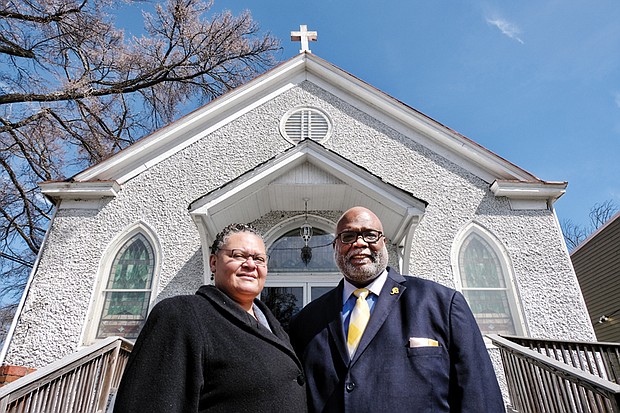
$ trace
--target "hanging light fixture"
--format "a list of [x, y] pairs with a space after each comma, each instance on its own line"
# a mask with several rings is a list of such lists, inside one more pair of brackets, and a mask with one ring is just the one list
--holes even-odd
[[304, 242], [304, 245], [301, 250], [301, 259], [307, 267], [312, 257], [312, 249], [309, 245], [309, 242], [313, 234], [313, 230], [312, 226], [308, 222], [308, 211], [307, 206], [309, 198], [304, 198], [305, 204], [305, 220], [304, 224], [300, 228], [300, 235]]

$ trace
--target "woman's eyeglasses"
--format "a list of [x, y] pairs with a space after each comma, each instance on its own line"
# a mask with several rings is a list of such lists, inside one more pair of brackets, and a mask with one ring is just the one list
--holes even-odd
[[228, 256], [232, 258], [235, 261], [241, 264], [245, 263], [248, 259], [252, 258], [255, 265], [261, 267], [266, 267], [268, 262], [268, 255], [264, 254], [249, 254], [242, 250], [238, 249], [219, 249], [219, 251], [226, 251]]

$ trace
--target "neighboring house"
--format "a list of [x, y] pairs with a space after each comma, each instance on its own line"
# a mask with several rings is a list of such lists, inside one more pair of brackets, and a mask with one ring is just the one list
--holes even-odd
[[574, 249], [571, 253], [571, 258], [590, 316], [598, 341], [620, 343], [620, 212], [618, 212], [602, 226]]
[[[231, 222], [250, 222], [263, 231], [271, 258], [264, 298], [284, 322], [292, 313], [340, 281], [330, 246], [336, 221], [345, 210], [358, 204], [370, 208], [382, 219], [391, 250], [391, 265], [406, 273], [433, 280], [463, 292], [471, 306], [483, 332], [559, 339], [591, 340], [595, 337], [553, 206], [565, 191], [566, 183], [543, 181], [445, 126], [306, 51], [66, 181], [41, 183], [42, 192], [56, 204], [56, 211], [2, 354], [4, 363], [30, 367], [41, 367], [100, 339], [114, 335], [135, 338], [150, 309], [158, 300], [180, 294], [192, 294], [202, 283], [211, 283], [208, 264], [209, 247], [218, 231]], [[299, 229], [312, 227], [312, 236], [304, 241]], [[501, 372], [498, 352], [489, 348], [495, 364]]]

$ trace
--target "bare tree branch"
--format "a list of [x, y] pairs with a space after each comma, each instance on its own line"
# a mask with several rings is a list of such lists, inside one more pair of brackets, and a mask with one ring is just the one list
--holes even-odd
[[211, 13], [212, 3], [198, 0], [168, 0], [154, 5], [152, 14], [145, 13], [144, 23], [147, 36], [126, 38], [124, 32], [115, 27], [112, 19], [116, 2], [109, 0], [5, 0], [0, 6], [0, 276], [19, 286], [39, 250], [53, 207], [39, 192], [37, 183], [44, 180], [64, 179], [68, 174], [98, 162], [180, 115], [179, 111], [205, 102], [247, 81], [275, 64], [274, 52], [279, 51], [279, 41], [267, 33], [263, 35], [248, 11], [234, 16], [230, 11]]
[[618, 210], [618, 208], [612, 200], [607, 200], [603, 202], [595, 204], [590, 211], [589, 215], [591, 226], [595, 231], [597, 229], [607, 222]]
[[589, 227], [575, 224], [572, 220], [562, 220], [560, 224], [567, 247], [571, 251], [579, 245], [594, 232], [608, 221], [618, 211], [618, 207], [613, 200], [608, 200], [601, 203], [597, 203], [591, 208], [589, 213], [590, 223]]
[[577, 247], [581, 242], [587, 238], [588, 233], [585, 227], [580, 226], [576, 224], [570, 219], [566, 219], [561, 221], [561, 226], [564, 238], [566, 243], [569, 250], [570, 251]]
[[[61, 21], [64, 18], [69, 14], [78, 13], [83, 9], [87, 2], [88, 1], [84, 0], [78, 7], [66, 9], [62, 9], [54, 14], [34, 15], [23, 14], [18, 12], [10, 11], [8, 8], [0, 9], [0, 18], [19, 20], [40, 23], [48, 23]], [[30, 2], [24, 2], [32, 6], [32, 10], [35, 10], [34, 3]]]

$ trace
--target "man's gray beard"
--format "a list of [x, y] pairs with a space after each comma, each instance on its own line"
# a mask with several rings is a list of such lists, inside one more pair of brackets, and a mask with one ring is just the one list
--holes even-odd
[[355, 283], [361, 284], [365, 284], [369, 283], [373, 280], [387, 267], [388, 261], [388, 256], [387, 247], [384, 245], [382, 249], [378, 251], [371, 251], [371, 256], [372, 262], [359, 267], [353, 266], [348, 259], [362, 249], [352, 249], [344, 256], [340, 254], [336, 253], [335, 258], [338, 267], [345, 277]]

